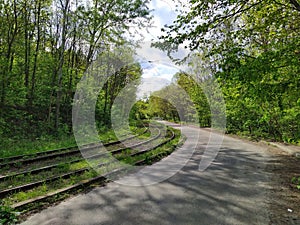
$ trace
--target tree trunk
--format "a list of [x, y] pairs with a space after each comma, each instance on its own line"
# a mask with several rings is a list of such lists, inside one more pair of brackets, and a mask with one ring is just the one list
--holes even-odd
[[24, 84], [27, 90], [27, 100], [29, 97], [28, 93], [29, 79], [29, 66], [30, 48], [30, 44], [28, 26], [29, 24], [28, 19], [29, 10], [27, 6], [27, 1], [24, 1], [24, 39], [24, 62], [24, 74], [25, 80]]
[[57, 132], [59, 127], [60, 111], [61, 102], [62, 90], [62, 78], [63, 74], [64, 56], [66, 42], [68, 18], [68, 14], [69, 4], [70, 0], [65, 0], [64, 4], [63, 1], [64, 0], [61, 0], [61, 5], [63, 9], [62, 28], [62, 41], [60, 51], [59, 62], [57, 76], [58, 74], [57, 81], [57, 86], [58, 88], [56, 98], [56, 104], [55, 123], [55, 128]]
[[300, 12], [300, 3], [296, 0], [290, 0], [290, 2], [294, 7], [296, 10]]
[[41, 12], [41, 1], [39, 0], [38, 3], [36, 15], [36, 20], [35, 18], [36, 24], [35, 22], [37, 29], [37, 36], [35, 52], [34, 57], [34, 62], [32, 75], [31, 80], [31, 88], [29, 100], [29, 105], [33, 105], [32, 104], [34, 97], [35, 81], [36, 77], [37, 63], [39, 52], [41, 36], [40, 16]]

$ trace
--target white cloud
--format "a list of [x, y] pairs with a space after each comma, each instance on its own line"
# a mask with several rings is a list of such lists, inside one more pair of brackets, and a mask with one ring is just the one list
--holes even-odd
[[165, 24], [166, 24], [170, 25], [176, 18], [177, 14], [175, 10], [175, 4], [173, 1], [169, 0], [153, 0], [149, 5], [150, 10], [154, 10], [150, 13], [154, 16], [153, 21], [153, 27], [152, 27], [148, 29], [149, 33], [145, 30], [144, 36], [145, 34], [145, 41], [158, 40], [158, 37], [162, 35], [161, 28], [163, 28]]
[[153, 67], [149, 69], [143, 69], [143, 78], [148, 78], [155, 77], [159, 76], [159, 72], [157, 68], [158, 67]]
[[155, 65], [150, 67], [150, 68], [147, 67], [143, 69], [143, 78], [147, 78], [158, 77], [169, 80], [170, 82], [172, 79], [174, 74], [175, 74], [179, 71], [178, 68], [177, 68], [170, 66], [162, 64], [155, 64]]
[[[179, 68], [178, 66], [174, 64], [174, 62], [168, 57], [167, 53], [156, 48], [151, 47], [151, 42], [145, 42], [141, 44], [140, 43], [140, 48], [137, 48], [136, 51], [138, 58], [143, 60], [144, 61], [150, 61], [157, 64], [158, 63], [168, 65], [172, 67], [176, 67]], [[178, 57], [183, 58], [186, 56], [187, 52], [188, 51], [182, 50], [180, 50], [177, 55]]]
[[[143, 70], [143, 79], [141, 85], [139, 86], [137, 95], [139, 99], [145, 96], [149, 96], [149, 94], [155, 91], [159, 90], [164, 87], [170, 83], [174, 75], [183, 68], [176, 65], [170, 59], [167, 54], [167, 53], [155, 48], [152, 48], [151, 45], [152, 40], [158, 41], [158, 37], [162, 35], [161, 28], [163, 28], [165, 24], [171, 25], [177, 16], [176, 7], [176, 3], [172, 0], [154, 0], [149, 3], [149, 8], [153, 10], [152, 15], [154, 16], [153, 21], [153, 27], [146, 29], [142, 31], [145, 37], [144, 41], [141, 45], [141, 47], [136, 50], [137, 52], [138, 59], [141, 63]], [[189, 53], [185, 49], [180, 49], [174, 56], [182, 59]]]
[[143, 78], [141, 83], [138, 88], [137, 97], [139, 99], [141, 99], [145, 97], [149, 97], [151, 93], [155, 92], [160, 90], [171, 83], [170, 81], [164, 78], [158, 77], [153, 77], [149, 78]]
[[169, 9], [170, 10], [175, 11], [176, 7], [174, 6], [176, 5], [173, 0], [155, 0], [151, 1], [151, 6], [156, 9], [165, 8]]
[[169, 65], [156, 62], [150, 63], [152, 62], [143, 61], [141, 64], [143, 68], [143, 72], [142, 81], [138, 88], [137, 96], [138, 100], [144, 97], [148, 97], [152, 92], [160, 90], [171, 83], [173, 77], [179, 70], [179, 68]]

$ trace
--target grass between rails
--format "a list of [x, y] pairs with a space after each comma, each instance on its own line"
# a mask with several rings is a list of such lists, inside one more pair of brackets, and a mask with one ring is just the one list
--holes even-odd
[[[46, 160], [38, 161], [33, 164], [28, 164], [23, 165], [23, 164], [19, 162], [17, 163], [12, 167], [7, 166], [0, 169], [0, 174], [3, 175], [8, 175], [8, 174], [12, 175], [18, 173], [22, 171], [26, 171], [40, 168], [46, 166], [52, 165], [54, 164], [58, 164], [58, 167], [62, 167], [60, 166], [70, 163], [75, 160], [80, 160], [80, 159], [84, 160], [84, 159], [79, 152], [77, 155], [78, 156], [70, 156], [62, 157], [51, 159]], [[53, 162], [55, 159], [55, 163]]]
[[28, 191], [24, 191], [18, 192], [9, 196], [8, 198], [3, 199], [3, 202], [7, 205], [11, 205], [15, 203], [27, 200], [50, 193], [58, 189], [62, 188], [67, 187], [76, 183], [77, 183], [82, 180], [88, 179], [92, 177], [94, 177], [98, 174], [95, 171], [91, 170], [79, 175], [69, 177], [71, 178], [65, 179], [61, 179], [54, 181], [50, 183], [45, 183], [42, 185], [38, 186], [38, 187]]
[[[38, 196], [46, 194], [55, 190], [69, 186], [75, 184], [75, 183], [85, 179], [89, 179], [98, 176], [118, 167], [121, 163], [116, 162], [97, 169], [97, 172], [92, 169], [90, 169], [86, 172], [80, 175], [74, 175], [67, 179], [60, 179], [50, 183], [45, 183], [34, 189], [29, 191], [24, 191], [18, 192], [9, 196], [9, 197], [4, 199], [4, 203], [7, 205], [11, 205], [15, 203], [37, 197]], [[53, 169], [49, 171], [42, 172], [37, 175], [32, 176], [28, 175], [21, 175], [5, 181], [0, 184], [0, 190], [17, 186], [27, 183], [38, 181], [47, 178], [61, 174], [74, 171], [80, 169], [89, 167], [89, 164], [85, 161], [72, 164], [61, 164], [61, 166]], [[143, 159], [147, 159], [146, 162], [147, 164], [151, 164], [151, 158], [156, 155], [161, 154], [160, 158], [161, 157], [166, 156], [168, 152], [173, 151], [180, 138], [180, 131], [175, 130], [177, 137], [168, 143], [151, 151], [135, 157], [129, 157], [131, 156], [123, 157], [126, 155], [123, 154], [118, 157], [123, 162], [127, 164], [133, 164], [138, 161]], [[105, 158], [101, 163], [109, 162]], [[124, 153], [130, 153], [130, 149]]]
[[[98, 168], [96, 173], [90, 166], [86, 161], [81, 161], [83, 162], [73, 163], [74, 164], [63, 163], [62, 162], [60, 166], [49, 171], [42, 172], [36, 175], [36, 174], [32, 176], [28, 175], [22, 175], [13, 179], [4, 181], [0, 186], [0, 191], [10, 187], [15, 187], [22, 184], [31, 182], [38, 181], [54, 176], [58, 176], [65, 173], [84, 168], [89, 168], [86, 172], [81, 174], [72, 176], [68, 178], [56, 180], [55, 182], [44, 183], [33, 189], [28, 191], [20, 191], [16, 193], [10, 195], [1, 200], [3, 201], [2, 205], [9, 206], [13, 204], [34, 198], [48, 194], [53, 192], [59, 189], [68, 187], [81, 181], [90, 179], [113, 170], [120, 167], [120, 162], [112, 163], [106, 165]], [[162, 146], [151, 151], [135, 157], [124, 157], [125, 155], [122, 156], [122, 161], [127, 164], [133, 164], [139, 160], [146, 159], [146, 164], [150, 164], [164, 157], [169, 154], [173, 151], [180, 140], [180, 130], [174, 130], [177, 137], [170, 142]], [[53, 198], [53, 203], [58, 199], [66, 198], [69, 194], [59, 194], [59, 196]], [[3, 213], [8, 216], [10, 212], [5, 211], [10, 211], [8, 207]], [[145, 133], [142, 139], [149, 136], [149, 134]], [[103, 163], [110, 162], [106, 159], [103, 159]], [[127, 151], [128, 155], [133, 152]], [[84, 187], [81, 188], [85, 189]]]
[[5, 189], [14, 187], [27, 183], [35, 182], [47, 178], [54, 176], [58, 176], [65, 173], [70, 172], [81, 169], [87, 167], [88, 167], [88, 163], [85, 161], [84, 161], [72, 164], [66, 163], [62, 163], [57, 167], [50, 170], [47, 170], [31, 176], [30, 174], [24, 174], [13, 177], [10, 179], [5, 180], [1, 182], [0, 183], [0, 190], [4, 190]]
[[[87, 163], [76, 164], [71, 170], [64, 172], [70, 172], [73, 170], [83, 168], [88, 168], [89, 169], [85, 172], [79, 175], [73, 175], [69, 178], [65, 179], [60, 179], [52, 182], [46, 183], [44, 183], [33, 189], [28, 191], [23, 191], [17, 192], [6, 197], [2, 199], [3, 204], [9, 206], [13, 205], [13, 204], [31, 199], [48, 194], [62, 188], [65, 188], [80, 182], [81, 181], [87, 180], [98, 176], [114, 169], [118, 167], [120, 163], [116, 163], [110, 164], [108, 166], [97, 169], [97, 172], [91, 168], [90, 169], [87, 165]], [[45, 178], [45, 177], [41, 175], [40, 177]], [[16, 185], [20, 185], [18, 184], [13, 184]]]
[[[127, 163], [132, 165], [141, 160], [146, 159], [145, 163], [150, 165], [151, 164], [157, 161], [158, 161], [171, 153], [185, 141], [185, 138], [181, 138], [180, 135], [181, 134], [179, 130], [173, 129], [172, 129], [175, 134], [175, 138], [172, 140], [163, 145], [143, 154], [137, 156], [131, 157], [123, 157], [121, 156], [123, 162]], [[169, 138], [165, 138], [166, 141]]]

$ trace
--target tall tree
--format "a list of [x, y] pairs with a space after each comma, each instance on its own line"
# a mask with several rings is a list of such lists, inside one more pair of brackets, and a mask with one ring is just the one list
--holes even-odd
[[[71, 123], [72, 101], [78, 83], [83, 75], [92, 63], [99, 58], [98, 56], [113, 51], [117, 48], [121, 49], [125, 46], [135, 44], [129, 42], [126, 34], [149, 24], [151, 17], [147, 4], [148, 0], [121, 1], [117, 0], [102, 1], [98, 0], [85, 1], [71, 0], [39, 0], [35, 1], [21, 0], [14, 0], [10, 1], [0, 0], [0, 102], [1, 110], [0, 129], [8, 136], [13, 134], [28, 135], [42, 135], [42, 133], [60, 133], [70, 131]], [[104, 112], [106, 119], [110, 109], [111, 105], [117, 94], [131, 79], [132, 74], [139, 74], [139, 67], [131, 67], [118, 72], [110, 79], [103, 91], [106, 95], [106, 106], [99, 111]], [[131, 49], [126, 57], [133, 54]], [[128, 49], [121, 53], [125, 56]], [[30, 126], [32, 132], [27, 132]]]
[[298, 104], [299, 94], [296, 90], [299, 86], [299, 53], [300, 45], [299, 38], [300, 20], [299, 1], [272, 0], [262, 1], [257, 0], [249, 1], [223, 1], [190, 1], [189, 10], [180, 14], [173, 24], [164, 28], [165, 35], [161, 37], [161, 42], [155, 45], [172, 52], [182, 45], [186, 45], [189, 49], [206, 55], [207, 60], [216, 65], [213, 74], [219, 82], [226, 100], [227, 122], [227, 128], [229, 132], [237, 132], [284, 141], [295, 142], [300, 141], [299, 132], [299, 122]]

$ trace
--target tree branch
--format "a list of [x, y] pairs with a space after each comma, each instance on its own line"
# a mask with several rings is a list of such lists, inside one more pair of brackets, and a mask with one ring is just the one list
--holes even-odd
[[300, 5], [297, 0], [290, 0], [290, 2], [294, 7], [296, 10], [300, 12]]

